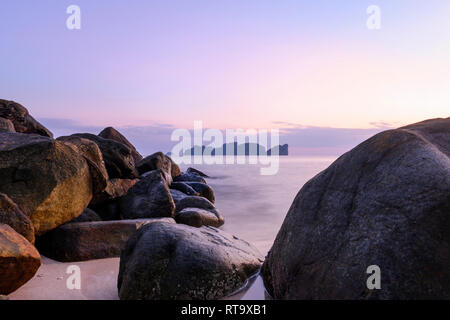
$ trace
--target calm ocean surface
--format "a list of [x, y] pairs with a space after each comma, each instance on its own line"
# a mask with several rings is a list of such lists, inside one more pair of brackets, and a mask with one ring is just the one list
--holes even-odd
[[253, 244], [265, 255], [270, 248], [293, 200], [300, 189], [307, 181], [329, 166], [337, 158], [311, 158], [288, 156], [280, 158], [280, 163], [278, 173], [272, 176], [264, 176], [260, 174], [260, 165], [241, 164], [225, 165], [184, 165], [180, 166], [183, 171], [191, 166], [202, 171], [210, 176], [207, 180], [214, 190], [216, 201], [215, 205], [225, 218], [225, 225], [220, 228]]

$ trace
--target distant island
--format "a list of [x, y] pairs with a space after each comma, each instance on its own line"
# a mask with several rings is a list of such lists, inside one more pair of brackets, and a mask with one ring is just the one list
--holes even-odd
[[269, 155], [269, 156], [273, 155], [288, 156], [288, 144], [280, 145], [271, 148], [266, 151], [266, 148], [257, 143], [249, 143], [239, 144], [236, 142], [233, 143], [223, 144], [223, 147], [215, 148], [203, 146], [196, 146], [184, 152], [184, 155], [188, 156], [201, 155], [209, 155], [213, 156], [218, 155], [227, 155], [227, 150], [231, 150], [230, 154], [235, 156], [240, 155], [248, 156], [253, 155]]

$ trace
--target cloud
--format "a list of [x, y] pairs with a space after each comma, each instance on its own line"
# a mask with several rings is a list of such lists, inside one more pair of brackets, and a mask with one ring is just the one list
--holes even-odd
[[[280, 128], [280, 144], [289, 144], [289, 151], [291, 155], [314, 156], [337, 156], [344, 153], [370, 137], [384, 130], [392, 128], [392, 124], [382, 121], [372, 123], [373, 128], [357, 129], [359, 128], [341, 128], [310, 126], [290, 122], [274, 121], [273, 124]], [[145, 156], [158, 151], [169, 152], [176, 143], [170, 140], [173, 130], [178, 129], [174, 125], [165, 123], [153, 123], [155, 124], [144, 126], [127, 126], [115, 127], [134, 144], [141, 154]], [[97, 134], [104, 128], [100, 126], [88, 125], [75, 121], [67, 119], [47, 118], [40, 118], [39, 121], [53, 132], [55, 137], [77, 133], [90, 133]]]
[[374, 128], [336, 128], [330, 127], [308, 126], [293, 123], [276, 121], [274, 124], [283, 125], [280, 129], [280, 143], [289, 143], [290, 154], [307, 155], [339, 155], [349, 150], [370, 137], [382, 131], [392, 128], [392, 125], [386, 122], [373, 122]]

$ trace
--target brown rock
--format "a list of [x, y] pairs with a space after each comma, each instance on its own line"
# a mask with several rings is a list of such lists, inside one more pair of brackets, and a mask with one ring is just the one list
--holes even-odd
[[6, 194], [0, 193], [0, 224], [5, 224], [11, 227], [17, 232], [27, 239], [30, 243], [34, 243], [35, 239], [34, 233], [34, 229], [33, 225], [31, 221], [22, 211]]
[[[149, 156], [148, 156], [136, 164], [136, 169], [141, 175], [147, 172], [159, 169], [163, 170], [166, 174], [172, 178], [179, 176], [181, 172], [178, 166], [170, 157], [166, 155], [161, 152], [157, 152]], [[169, 183], [173, 180], [171, 179], [167, 179]]]
[[13, 123], [9, 120], [8, 119], [0, 118], [0, 132], [16, 132], [14, 128], [14, 127]]
[[101, 151], [106, 168], [110, 179], [117, 178], [136, 178], [137, 174], [134, 160], [132, 156], [130, 148], [119, 142], [109, 139], [105, 139], [96, 135], [85, 133], [71, 135], [73, 136], [87, 139], [96, 143]]
[[26, 239], [16, 232], [9, 226], [4, 224], [0, 224], [0, 294], [6, 295], [12, 293], [32, 278], [38, 269], [41, 263], [40, 255], [33, 245], [30, 244]]
[[59, 261], [68, 262], [107, 258], [119, 256], [129, 237], [135, 233], [142, 225], [155, 222], [156, 221], [161, 222], [174, 223], [174, 219], [169, 218], [163, 219], [149, 219], [131, 220], [88, 222], [72, 223], [66, 224], [57, 228], [37, 239], [36, 245], [40, 252], [48, 257]]
[[119, 132], [115, 129], [111, 127], [107, 127], [99, 133], [99, 136], [103, 138], [113, 140], [121, 143], [127, 146], [131, 151], [131, 153], [135, 162], [136, 163], [137, 163], [143, 159], [143, 158], [132, 144]]
[[27, 109], [21, 105], [13, 101], [9, 101], [0, 99], [0, 117], [10, 120], [13, 124], [16, 132], [30, 134], [32, 133], [48, 137], [53, 138], [53, 134], [46, 128], [32, 117], [29, 113]]
[[0, 133], [0, 192], [7, 194], [22, 210], [31, 220], [34, 226], [36, 235], [40, 235], [80, 215], [92, 198], [92, 180], [88, 164], [83, 156], [76, 152], [73, 148], [62, 142], [41, 136], [16, 133]]
[[207, 210], [198, 208], [185, 208], [175, 214], [175, 219], [177, 223], [185, 224], [194, 227], [209, 226], [216, 227], [221, 227], [224, 223], [224, 219], [218, 211], [214, 209]]
[[90, 140], [73, 136], [58, 137], [57, 140], [62, 141], [74, 147], [76, 151], [83, 155], [87, 162], [89, 166], [90, 171], [93, 183], [93, 190], [94, 196], [99, 194], [103, 192], [107, 186], [107, 182], [109, 178], [105, 165], [102, 154], [100, 149], [96, 143]]

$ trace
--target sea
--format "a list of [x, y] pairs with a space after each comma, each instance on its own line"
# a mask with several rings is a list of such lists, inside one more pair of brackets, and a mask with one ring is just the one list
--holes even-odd
[[249, 164], [249, 160], [242, 164], [202, 164], [180, 165], [182, 171], [190, 167], [194, 167], [208, 175], [207, 182], [214, 190], [216, 200], [215, 205], [225, 219], [225, 223], [221, 229], [253, 244], [264, 256], [269, 251], [288, 211], [296, 195], [305, 183], [330, 165], [337, 157], [319, 158], [292, 156], [279, 156], [278, 172], [273, 175], [262, 175], [260, 168], [268, 166], [260, 164]]

